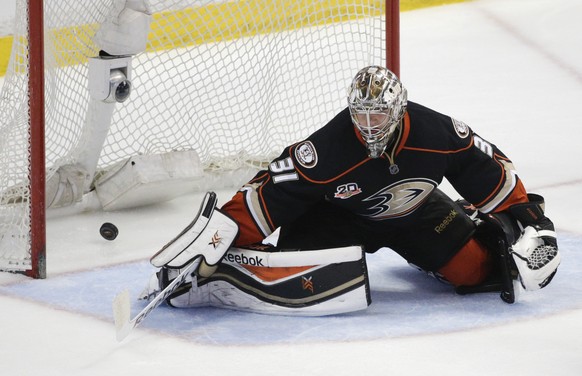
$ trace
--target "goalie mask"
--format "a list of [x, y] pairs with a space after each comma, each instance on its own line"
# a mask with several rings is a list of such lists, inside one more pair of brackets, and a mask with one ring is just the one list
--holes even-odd
[[392, 135], [398, 127], [405, 113], [407, 104], [407, 92], [396, 75], [387, 69], [379, 66], [369, 66], [359, 71], [354, 78], [348, 90], [348, 99], [349, 109], [353, 123], [360, 133], [367, 145], [368, 155], [372, 158], [377, 158], [382, 155]]

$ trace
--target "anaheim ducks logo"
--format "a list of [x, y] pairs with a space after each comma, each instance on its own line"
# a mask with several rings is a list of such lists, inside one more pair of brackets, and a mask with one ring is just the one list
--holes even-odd
[[429, 179], [405, 179], [382, 189], [362, 201], [367, 201], [375, 203], [367, 209], [371, 212], [364, 215], [371, 219], [380, 220], [396, 218], [405, 216], [415, 211], [427, 198], [437, 185], [437, 183]]

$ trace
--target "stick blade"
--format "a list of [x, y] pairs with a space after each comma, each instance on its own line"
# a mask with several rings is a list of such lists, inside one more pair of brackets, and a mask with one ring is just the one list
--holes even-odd
[[128, 335], [132, 328], [130, 321], [131, 307], [129, 291], [127, 290], [124, 290], [115, 297], [113, 301], [113, 315], [115, 324], [117, 341], [122, 341]]

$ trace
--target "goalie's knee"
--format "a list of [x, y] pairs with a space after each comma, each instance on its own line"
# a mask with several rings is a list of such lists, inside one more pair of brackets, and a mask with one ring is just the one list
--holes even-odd
[[452, 257], [445, 266], [439, 269], [439, 273], [448, 281], [455, 286], [474, 286], [483, 282], [489, 275], [492, 269], [493, 262], [492, 257], [484, 245], [472, 238]]

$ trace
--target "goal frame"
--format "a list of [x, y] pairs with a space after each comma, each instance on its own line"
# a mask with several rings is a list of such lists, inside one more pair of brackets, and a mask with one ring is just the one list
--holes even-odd
[[[46, 279], [46, 221], [45, 198], [45, 107], [44, 88], [45, 84], [44, 71], [44, 0], [27, 0], [28, 11], [29, 49], [29, 65], [28, 88], [30, 144], [29, 186], [31, 194], [30, 203], [30, 225], [31, 269], [24, 272], [27, 276], [37, 279]], [[400, 0], [386, 0], [385, 10], [386, 14], [386, 61], [387, 67], [400, 77]]]
[[29, 181], [31, 196], [29, 204], [30, 210], [31, 269], [24, 273], [29, 276], [36, 279], [46, 279], [46, 223], [45, 200], [45, 127], [44, 68], [44, 0], [28, 0], [29, 59], [28, 98], [29, 104], [30, 154]]

